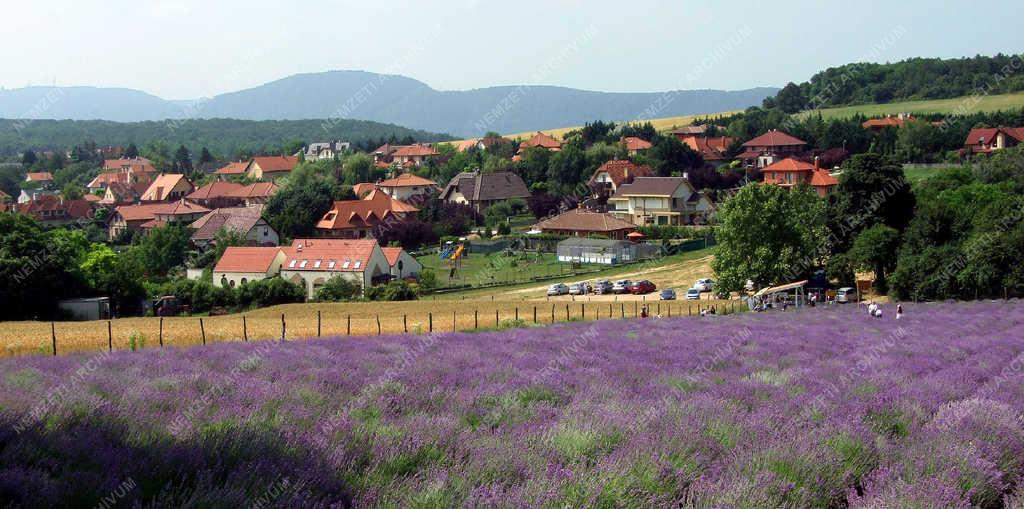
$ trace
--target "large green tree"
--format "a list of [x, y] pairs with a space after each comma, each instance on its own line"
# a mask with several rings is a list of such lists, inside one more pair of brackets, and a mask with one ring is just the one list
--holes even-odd
[[829, 225], [832, 235], [833, 249], [836, 253], [848, 251], [854, 237], [861, 231], [877, 224], [883, 224], [902, 231], [910, 221], [915, 207], [915, 198], [910, 186], [905, 179], [902, 168], [892, 163], [886, 158], [877, 154], [858, 154], [844, 162], [836, 191], [833, 195], [834, 205], [831, 209]]
[[340, 192], [333, 176], [318, 173], [315, 166], [309, 163], [303, 163], [291, 172], [278, 191], [269, 201], [266, 208], [267, 219], [281, 235], [287, 238], [294, 238], [312, 235], [316, 222], [330, 209], [334, 196]]
[[758, 287], [787, 282], [807, 275], [823, 262], [826, 244], [825, 203], [805, 184], [789, 190], [779, 186], [754, 184], [745, 186], [736, 194], [723, 203], [717, 214], [719, 224], [716, 228], [717, 249], [712, 265], [718, 278], [720, 288], [727, 291], [739, 291], [750, 279]]

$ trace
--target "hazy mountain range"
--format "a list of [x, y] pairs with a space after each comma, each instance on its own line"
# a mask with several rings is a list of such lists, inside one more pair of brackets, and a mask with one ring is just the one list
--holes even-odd
[[252, 120], [286, 120], [344, 118], [390, 123], [412, 128], [463, 136], [478, 136], [487, 131], [509, 133], [576, 125], [596, 119], [613, 120], [662, 117], [736, 110], [759, 104], [765, 97], [774, 95], [779, 89], [763, 87], [736, 91], [700, 90], [647, 93], [609, 93], [550, 86], [502, 86], [460, 91], [439, 91], [408, 77], [357, 71], [330, 71], [321, 73], [295, 75], [252, 88], [191, 101], [170, 101], [141, 91], [121, 88], [71, 87], [30, 87], [0, 91], [0, 118], [19, 119], [95, 119], [126, 122], [183, 118], [230, 118]]

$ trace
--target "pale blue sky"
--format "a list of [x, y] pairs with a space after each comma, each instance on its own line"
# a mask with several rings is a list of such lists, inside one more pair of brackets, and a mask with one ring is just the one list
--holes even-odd
[[170, 99], [195, 98], [250, 87], [292, 74], [337, 69], [354, 69], [407, 75], [443, 91], [506, 84], [547, 84], [606, 91], [653, 91], [702, 88], [736, 89], [807, 80], [815, 71], [856, 60], [891, 61], [913, 56], [951, 57], [1024, 52], [1024, 32], [1020, 28], [1024, 5], [1020, 0], [997, 0], [985, 2], [863, 0], [855, 2], [796, 0], [754, 1], [647, 1], [519, 0], [503, 3], [481, 0], [420, 1], [354, 0], [267, 1], [203, 0], [9, 0], [1, 8], [4, 20], [0, 27], [0, 86], [10, 88], [42, 84], [119, 86], [139, 89]]

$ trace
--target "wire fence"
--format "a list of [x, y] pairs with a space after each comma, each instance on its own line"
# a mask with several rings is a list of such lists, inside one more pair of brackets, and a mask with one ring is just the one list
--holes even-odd
[[370, 313], [365, 311], [345, 312], [344, 306], [331, 306], [321, 310], [309, 305], [300, 311], [273, 313], [263, 310], [243, 314], [196, 317], [150, 317], [81, 322], [18, 322], [0, 333], [0, 341], [7, 356], [30, 355], [61, 355], [75, 352], [140, 350], [150, 348], [196, 346], [216, 343], [270, 340], [300, 340], [313, 338], [370, 336], [390, 334], [417, 334], [460, 331], [481, 331], [569, 322], [640, 318], [646, 305], [649, 318], [697, 316], [704, 310], [714, 309], [716, 314], [725, 315], [747, 310], [739, 301], [601, 301], [591, 302], [558, 300], [549, 302], [449, 302], [425, 311], [403, 312], [396, 308]]

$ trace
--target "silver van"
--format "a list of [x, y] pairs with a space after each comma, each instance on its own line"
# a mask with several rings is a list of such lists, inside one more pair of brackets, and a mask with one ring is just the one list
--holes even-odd
[[856, 302], [858, 298], [857, 288], [848, 287], [838, 288], [836, 295], [836, 303], [847, 303]]

